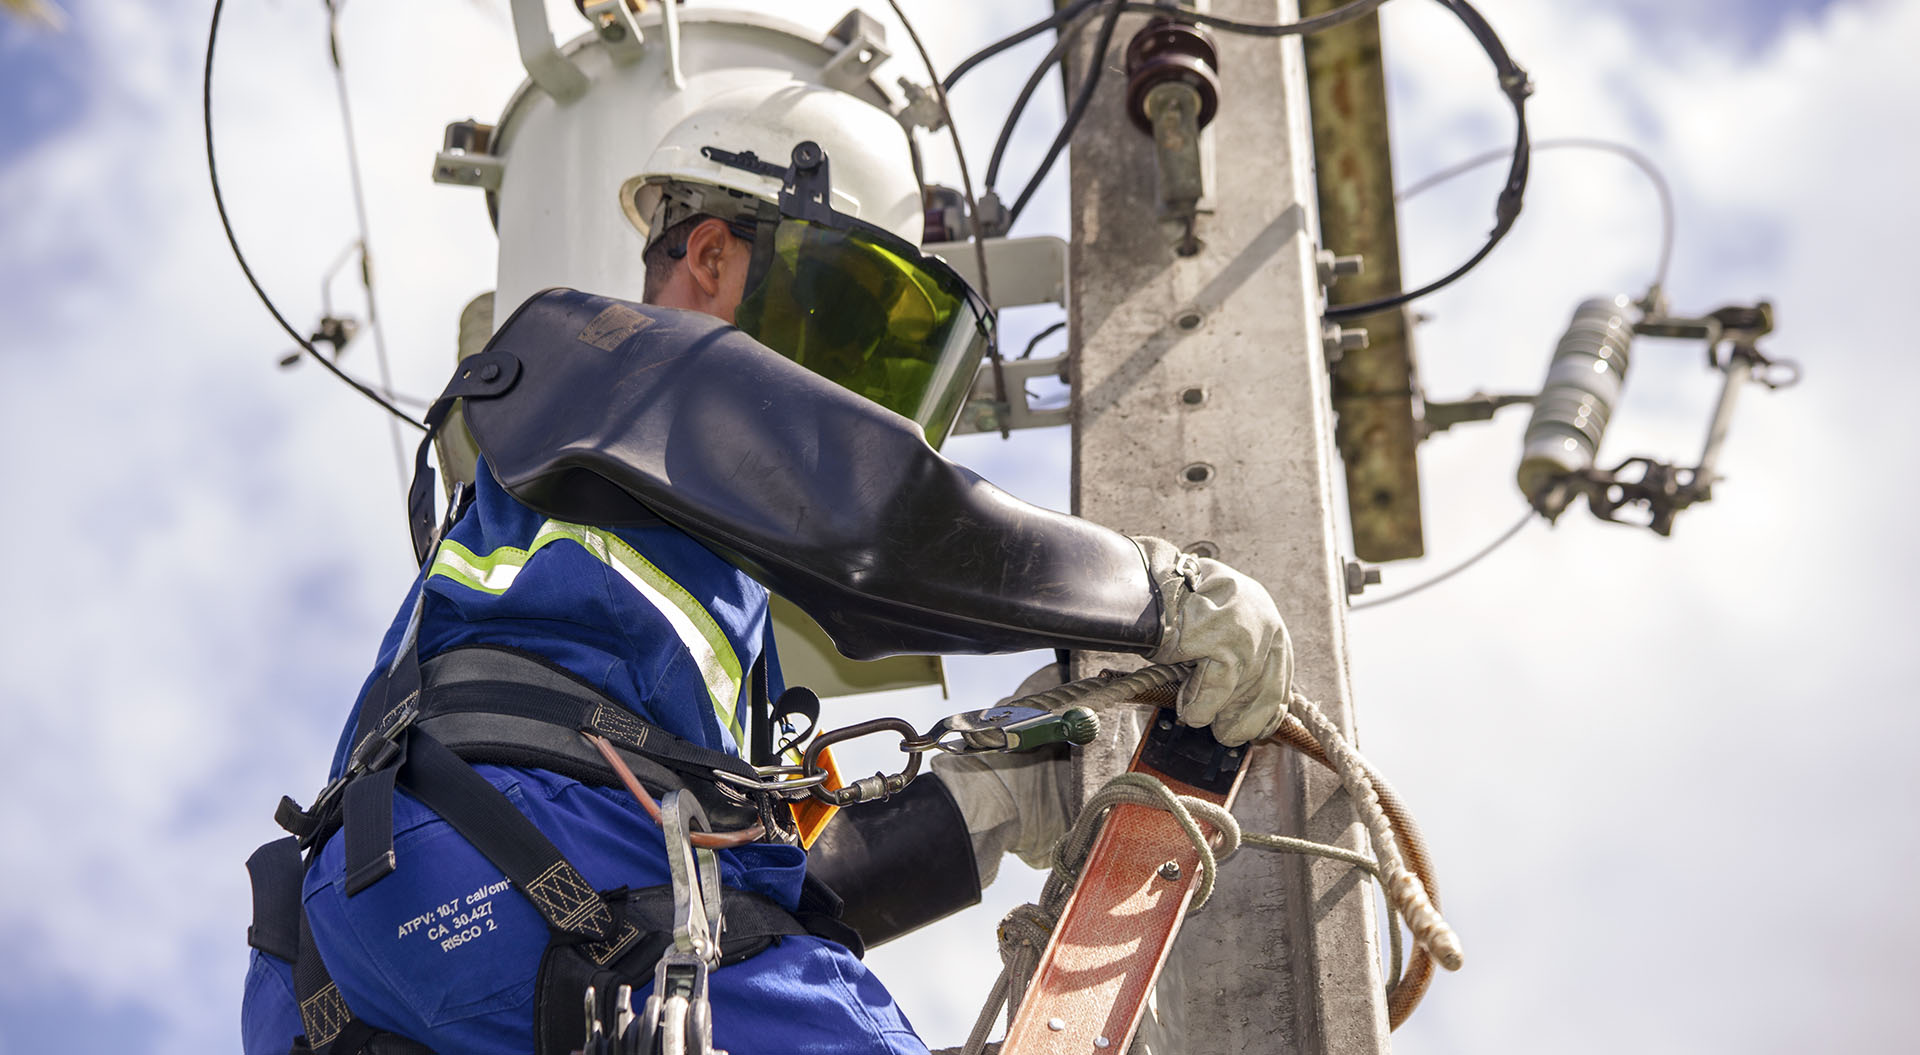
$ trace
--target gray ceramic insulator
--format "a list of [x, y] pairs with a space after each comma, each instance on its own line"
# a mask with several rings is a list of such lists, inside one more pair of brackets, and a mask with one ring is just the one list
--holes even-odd
[[[1576, 309], [1569, 327], [1560, 339], [1526, 431], [1517, 480], [1523, 495], [1538, 508], [1546, 501], [1564, 507], [1566, 494], [1555, 495], [1554, 485], [1560, 478], [1592, 467], [1607, 425], [1619, 399], [1629, 364], [1629, 349], [1634, 330], [1629, 315], [1631, 300], [1624, 295], [1586, 300]], [[1552, 516], [1560, 509], [1542, 510]]]

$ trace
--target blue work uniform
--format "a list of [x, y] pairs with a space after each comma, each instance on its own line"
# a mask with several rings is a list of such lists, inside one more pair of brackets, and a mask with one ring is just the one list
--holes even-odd
[[[472, 506], [451, 531], [424, 576], [419, 648], [422, 659], [469, 644], [504, 646], [543, 656], [650, 723], [698, 746], [738, 754], [750, 696], [746, 674], [764, 651], [778, 693], [765, 588], [673, 526], [602, 528], [550, 520], [511, 498], [481, 462]], [[301, 896], [317, 949], [348, 1006], [364, 1021], [448, 1053], [525, 1053], [534, 1049], [534, 984], [551, 932], [531, 904], [464, 837], [403, 791], [395, 794], [393, 827], [397, 870], [352, 898], [345, 894], [343, 838], [331, 838], [306, 874]], [[845, 947], [811, 936], [787, 936], [749, 960], [713, 971], [710, 984], [715, 1046], [739, 1055], [924, 1054], [928, 1051], [888, 992]], [[626, 790], [593, 786], [543, 770], [483, 764], [473, 767], [513, 802], [599, 890], [670, 885], [662, 832]], [[289, 964], [255, 950], [241, 1015], [246, 1055], [285, 1055], [301, 1027]], [[795, 910], [807, 860], [799, 847], [760, 843], [718, 852], [724, 886], [766, 896]], [[400, 646], [413, 602], [411, 595], [385, 636], [375, 672], [386, 669]], [[350, 717], [332, 768], [342, 772], [354, 723]], [[649, 989], [635, 991], [636, 1009]]]

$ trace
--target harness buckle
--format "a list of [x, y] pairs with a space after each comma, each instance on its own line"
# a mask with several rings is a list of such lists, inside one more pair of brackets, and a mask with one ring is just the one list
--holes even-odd
[[339, 801], [349, 783], [363, 774], [377, 771], [393, 763], [401, 753], [400, 738], [414, 723], [420, 713], [419, 695], [416, 691], [385, 717], [379, 728], [365, 736], [354, 749], [342, 774], [332, 780], [316, 795], [311, 806], [303, 810], [291, 797], [283, 796], [275, 812], [275, 821], [285, 830], [298, 837], [301, 850], [309, 849], [318, 832], [329, 830], [327, 819], [339, 806]]
[[420, 712], [419, 691], [415, 690], [382, 720], [381, 725], [361, 740], [350, 757], [344, 775], [337, 783], [341, 783], [363, 773], [378, 770], [391, 763], [399, 754], [399, 739], [413, 724]]
[[635, 1055], [727, 1055], [713, 1048], [711, 1009], [708, 992], [710, 966], [708, 960], [699, 954], [669, 950], [656, 966], [654, 992], [647, 999], [625, 1052]]

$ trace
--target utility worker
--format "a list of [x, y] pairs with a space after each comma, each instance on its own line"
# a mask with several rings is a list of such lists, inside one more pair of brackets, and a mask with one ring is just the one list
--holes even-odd
[[[787, 704], [766, 613], [769, 585], [807, 611], [848, 655], [1076, 648], [1137, 652], [1159, 662], [1199, 661], [1178, 702], [1181, 719], [1236, 745], [1274, 731], [1289, 687], [1292, 654], [1273, 601], [1257, 582], [1217, 562], [1021, 503], [934, 452], [963, 402], [992, 324], [991, 312], [946, 264], [920, 252], [919, 182], [907, 171], [854, 171], [870, 129], [808, 115], [828, 91], [801, 88], [711, 105], [673, 131], [621, 195], [647, 239], [644, 305], [558, 289], [533, 297], [459, 373], [429, 423], [458, 395], [483, 457], [440, 538], [416, 515], [416, 543], [426, 564], [391, 627], [332, 764], [333, 783], [306, 810], [284, 800], [280, 819], [294, 834], [251, 859], [256, 905], [243, 1019], [247, 1055], [423, 1051], [560, 1055], [588, 1044], [582, 997], [626, 983], [644, 1000], [674, 916], [674, 844], [652, 799], [690, 795], [712, 829], [758, 835], [715, 850], [727, 921], [709, 986], [712, 1044], [735, 1055], [927, 1051], [889, 994], [856, 958], [860, 940], [843, 922], [778, 801], [754, 781]], [[1037, 858], [1068, 819], [1058, 763], [951, 759], [886, 803], [848, 807], [827, 827], [813, 866], [865, 892], [844, 915], [875, 942], [971, 902], [1009, 848]]]

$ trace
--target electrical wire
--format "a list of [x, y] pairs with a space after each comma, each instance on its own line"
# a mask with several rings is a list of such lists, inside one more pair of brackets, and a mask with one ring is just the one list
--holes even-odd
[[[1016, 222], [1062, 152], [1084, 114], [1105, 65], [1104, 59], [1118, 14], [1125, 12], [1150, 13], [1176, 21], [1209, 26], [1223, 31], [1270, 38], [1312, 34], [1350, 22], [1375, 12], [1386, 0], [1354, 0], [1336, 9], [1289, 23], [1251, 23], [1200, 12], [1126, 0], [1111, 0], [1090, 68], [1053, 144], [1008, 211], [1008, 227]], [[1437, 0], [1463, 22], [1492, 60], [1504, 91], [1515, 109], [1517, 132], [1507, 184], [1496, 205], [1496, 225], [1483, 246], [1468, 261], [1440, 279], [1418, 289], [1359, 304], [1332, 307], [1327, 314], [1335, 318], [1353, 318], [1396, 307], [1451, 284], [1476, 266], [1506, 234], [1520, 210], [1528, 169], [1528, 140], [1523, 103], [1532, 90], [1527, 74], [1512, 59], [1486, 20], [1465, 0]], [[1025, 105], [1050, 63], [1062, 60], [1069, 44], [1059, 42], [1034, 72], [1003, 126], [986, 182], [990, 193], [997, 187], [998, 164]], [[1082, 1], [981, 51], [961, 65], [966, 67], [1050, 28], [1066, 25], [1091, 6]]]
[[350, 376], [318, 350], [311, 341], [297, 331], [274, 304], [254, 274], [241, 249], [227, 211], [218, 175], [211, 111], [211, 90], [218, 35], [224, 0], [215, 0], [210, 22], [207, 53], [203, 76], [203, 127], [209, 178], [218, 216], [234, 257], [251, 287], [274, 319], [299, 347], [342, 381], [397, 418], [425, 432], [425, 425], [404, 412], [374, 389]]
[[[917, 31], [897, 0], [888, 0], [890, 6], [906, 30], [934, 87], [935, 97], [954, 146], [974, 244], [981, 296], [991, 309], [992, 304], [985, 247], [985, 235], [959, 132], [950, 112], [945, 88]], [[1003, 357], [1000, 349], [997, 319], [989, 327], [987, 352], [992, 365], [996, 402], [1002, 407], [1008, 406]], [[1005, 414], [999, 414], [1002, 439], [1011, 437]]]
[[1047, 337], [1066, 328], [1068, 324], [1066, 321], [1058, 321], [1039, 331], [1029, 342], [1024, 350], [1017, 358], [1021, 360], [1029, 360], [1039, 344]]
[[1071, 21], [1064, 26], [1051, 50], [1041, 59], [1016, 98], [1003, 124], [990, 159], [984, 183], [990, 190], [996, 186], [1001, 165], [1015, 129], [1033, 95], [1054, 65], [1059, 62], [1066, 52], [1077, 40], [1085, 22]]
[[1439, 290], [1458, 280], [1483, 261], [1507, 234], [1521, 210], [1530, 162], [1530, 143], [1525, 114], [1525, 102], [1533, 88], [1525, 70], [1515, 63], [1490, 25], [1467, 0], [1437, 0], [1465, 24], [1494, 65], [1502, 90], [1514, 110], [1516, 130], [1507, 180], [1496, 202], [1496, 223], [1480, 248], [1466, 261], [1442, 277], [1418, 288], [1358, 303], [1329, 306], [1325, 313], [1330, 320], [1347, 321], [1398, 307]]
[[1467, 570], [1497, 550], [1513, 538], [1534, 519], [1536, 513], [1530, 508], [1517, 522], [1489, 544], [1463, 561], [1442, 573], [1413, 586], [1382, 598], [1350, 604], [1350, 611], [1377, 607], [1406, 598], [1438, 585]]
[[1287, 23], [1272, 24], [1247, 22], [1202, 12], [1143, 2], [1126, 2], [1121, 5], [1128, 12], [1154, 14], [1179, 22], [1195, 23], [1239, 34], [1273, 38], [1316, 33], [1361, 18], [1382, 6], [1385, 0], [1351, 0], [1347, 4], [1326, 12]]
[[[368, 322], [373, 338], [376, 362], [382, 390], [390, 401], [395, 397], [381, 314], [378, 309], [372, 270], [370, 232], [361, 170], [345, 75], [340, 53], [338, 29], [339, 6], [345, 0], [324, 0], [328, 14], [328, 36], [329, 56], [341, 116], [353, 201], [359, 234], [360, 274], [367, 305]], [[397, 474], [403, 494], [409, 485], [411, 476], [407, 455], [397, 422], [389, 418], [388, 425]]]
[[[1676, 209], [1670, 185], [1658, 167], [1648, 156], [1627, 144], [1593, 137], [1558, 137], [1532, 142], [1531, 150], [1584, 149], [1610, 153], [1627, 160], [1647, 176], [1657, 190], [1662, 217], [1662, 234], [1652, 286], [1657, 289], [1664, 287], [1669, 270], [1675, 241]], [[1395, 201], [1404, 201], [1434, 187], [1507, 156], [1505, 149], [1485, 152], [1439, 170], [1397, 191]]]
[[1064, 24], [1103, 0], [1077, 0], [1072, 4], [1059, 10], [1054, 14], [1008, 36], [990, 44], [966, 58], [951, 71], [941, 84], [950, 91], [964, 75], [983, 62], [1048, 30]]
[[1088, 71], [1061, 127], [1043, 159], [1009, 210], [1008, 217], [1009, 230], [1018, 219], [1068, 142], [1088, 108], [1106, 66], [1105, 58], [1124, 4], [1116, 0], [1109, 7], [1092, 51]]

